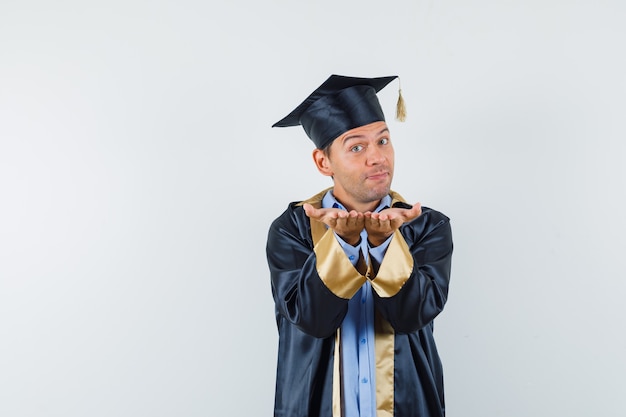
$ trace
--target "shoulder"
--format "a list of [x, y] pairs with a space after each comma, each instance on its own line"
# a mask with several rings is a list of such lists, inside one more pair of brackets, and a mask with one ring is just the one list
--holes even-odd
[[306, 217], [306, 215], [302, 206], [303, 202], [301, 201], [294, 201], [289, 203], [286, 209], [277, 217], [272, 221], [271, 228], [281, 227], [285, 227], [287, 225], [293, 225], [294, 223], [298, 223], [298, 219], [301, 219], [303, 216]]
[[272, 222], [268, 230], [267, 245], [268, 249], [276, 250], [285, 245], [304, 245], [312, 247], [311, 232], [311, 227], [309, 219], [305, 212], [301, 201], [295, 201], [290, 203], [286, 209], [276, 218]]
[[324, 196], [330, 188], [328, 188], [304, 200], [290, 202], [287, 207], [272, 223], [270, 227], [270, 231], [280, 229], [299, 229], [300, 234], [309, 232], [310, 228], [310, 221], [304, 210], [303, 205], [307, 203], [319, 208], [322, 204], [322, 200]]
[[401, 226], [400, 230], [403, 236], [409, 241], [414, 242], [418, 242], [422, 241], [428, 237], [434, 237], [436, 236], [445, 237], [446, 240], [451, 239], [450, 218], [441, 212], [431, 208], [423, 206], [421, 215], [412, 221]]
[[285, 210], [275, 219], [273, 223], [279, 223], [288, 222], [292, 223], [293, 221], [301, 219], [303, 217], [308, 219], [303, 209], [303, 205], [307, 203], [312, 205], [317, 208], [321, 207], [323, 197], [329, 189], [325, 189], [311, 197], [304, 200], [290, 202]]
[[[426, 206], [422, 206], [422, 213], [417, 219], [407, 224], [414, 224], [432, 223], [449, 222], [449, 218], [441, 212]], [[392, 190], [390, 192], [390, 196], [392, 199], [392, 207], [396, 207], [409, 209], [413, 207], [410, 203], [409, 205], [406, 200], [397, 192]]]
[[448, 223], [450, 220], [450, 218], [441, 212], [436, 210], [429, 207], [423, 206], [422, 209], [422, 215], [419, 217], [424, 216], [430, 222], [435, 222], [437, 223], [444, 222]]

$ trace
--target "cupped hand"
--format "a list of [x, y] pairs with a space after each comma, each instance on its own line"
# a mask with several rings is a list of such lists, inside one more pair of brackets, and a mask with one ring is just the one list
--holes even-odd
[[401, 225], [414, 219], [420, 216], [422, 212], [420, 203], [416, 203], [410, 209], [394, 207], [383, 210], [380, 212], [368, 212], [364, 213], [364, 226], [367, 232], [370, 245], [377, 246], [381, 244], [398, 229]]
[[306, 202], [303, 207], [307, 216], [312, 219], [322, 222], [332, 229], [347, 243], [354, 246], [360, 241], [360, 234], [365, 226], [365, 215], [354, 210], [348, 212], [337, 208], [316, 208]]

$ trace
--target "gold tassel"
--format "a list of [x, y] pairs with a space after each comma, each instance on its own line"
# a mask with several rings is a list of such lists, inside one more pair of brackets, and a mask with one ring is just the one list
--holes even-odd
[[401, 88], [399, 88], [399, 93], [396, 110], [396, 119], [401, 122], [404, 122], [406, 119], [406, 106], [402, 95]]

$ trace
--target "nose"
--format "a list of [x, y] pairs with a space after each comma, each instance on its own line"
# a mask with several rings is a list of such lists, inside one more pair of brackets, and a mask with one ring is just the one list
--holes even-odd
[[370, 165], [377, 165], [383, 163], [385, 159], [385, 155], [383, 151], [376, 146], [370, 146], [372, 147], [368, 147], [367, 162]]

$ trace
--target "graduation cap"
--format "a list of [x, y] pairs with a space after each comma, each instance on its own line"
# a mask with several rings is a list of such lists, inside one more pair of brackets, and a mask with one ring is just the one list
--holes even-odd
[[[393, 76], [373, 78], [364, 78], [332, 75], [288, 115], [271, 127], [286, 127], [302, 125], [306, 133], [318, 149], [323, 149], [339, 136], [349, 130], [378, 121], [386, 121], [376, 94], [378, 92], [398, 76]], [[404, 104], [400, 90], [397, 109], [397, 119], [404, 122], [405, 112]]]

